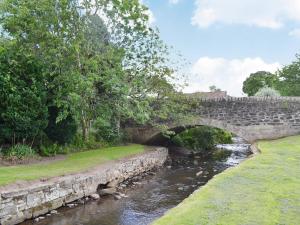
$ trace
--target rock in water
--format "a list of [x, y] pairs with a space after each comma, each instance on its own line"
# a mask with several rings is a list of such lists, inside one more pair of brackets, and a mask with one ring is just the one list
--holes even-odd
[[49, 213], [54, 214], [58, 214], [58, 211], [57, 210], [53, 210]]
[[199, 171], [196, 175], [197, 177], [203, 174], [203, 171]]
[[109, 188], [105, 189], [101, 189], [99, 192], [100, 196], [111, 195], [115, 194], [116, 192], [116, 188]]
[[96, 200], [100, 199], [100, 198], [99, 194], [93, 194], [89, 196], [94, 200]]
[[120, 200], [122, 197], [119, 195], [114, 195], [115, 200]]

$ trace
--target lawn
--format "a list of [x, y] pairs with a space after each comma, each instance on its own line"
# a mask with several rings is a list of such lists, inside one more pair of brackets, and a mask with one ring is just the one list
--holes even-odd
[[300, 136], [295, 136], [273, 141], [262, 141], [257, 144], [262, 153], [244, 162], [240, 165], [234, 168], [229, 169], [213, 178], [208, 184], [198, 190], [176, 207], [168, 212], [166, 215], [154, 222], [154, 225], [232, 225], [240, 224], [255, 225], [295, 225], [300, 224]]
[[113, 160], [120, 159], [132, 155], [143, 152], [145, 147], [141, 145], [130, 145], [128, 146], [124, 146], [105, 148], [101, 149], [75, 153], [68, 155], [66, 159], [60, 161], [52, 162], [45, 164], [37, 164], [17, 166], [5, 167], [0, 167], [0, 186], [1, 186], [23, 180], [34, 180], [42, 178], [46, 178], [58, 176], [87, 170], [108, 161]]

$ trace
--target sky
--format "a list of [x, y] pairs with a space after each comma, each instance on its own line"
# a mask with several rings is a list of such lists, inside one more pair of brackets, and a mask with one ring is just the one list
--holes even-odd
[[295, 55], [300, 52], [300, 0], [142, 0], [143, 4], [149, 7], [150, 21], [152, 25], [158, 27], [163, 40], [186, 58], [190, 64], [187, 69], [188, 73], [187, 81], [188, 85], [183, 92], [209, 91], [209, 86], [214, 85], [226, 91], [232, 96], [243, 96], [242, 83], [251, 73], [262, 70], [273, 72], [290, 63], [295, 59]]

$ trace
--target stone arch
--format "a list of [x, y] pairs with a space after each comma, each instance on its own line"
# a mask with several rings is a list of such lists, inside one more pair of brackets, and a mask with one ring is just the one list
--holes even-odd
[[[261, 98], [231, 98], [217, 99], [199, 99], [199, 107], [191, 110], [193, 121], [186, 124], [180, 124], [184, 127], [189, 126], [203, 125], [220, 128], [231, 132], [251, 143], [257, 140], [266, 139], [274, 139], [293, 135], [300, 134], [300, 97]], [[143, 127], [132, 127], [127, 129], [129, 136], [133, 142], [140, 143], [146, 143], [159, 133], [160, 131], [154, 127], [145, 126]], [[181, 126], [177, 123], [164, 123], [170, 130]]]
[[[199, 119], [189, 124], [183, 125], [174, 125], [170, 124], [168, 130], [173, 131], [176, 133], [179, 133], [187, 129], [199, 126], [206, 126], [214, 128], [218, 128], [232, 133], [248, 141], [246, 136], [242, 136], [245, 135], [237, 128], [239, 127], [230, 126], [229, 124], [222, 122], [224, 121], [220, 121], [209, 119]], [[144, 144], [151, 145], [159, 144], [164, 145], [168, 142], [168, 138], [164, 137], [159, 129], [151, 133], [152, 136], [148, 136], [150, 137], [144, 142]]]

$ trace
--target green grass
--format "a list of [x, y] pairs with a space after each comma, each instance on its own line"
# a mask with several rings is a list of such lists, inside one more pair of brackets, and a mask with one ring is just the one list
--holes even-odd
[[0, 186], [6, 185], [17, 181], [26, 180], [34, 180], [42, 178], [46, 178], [64, 175], [87, 170], [108, 161], [113, 160], [120, 159], [132, 155], [143, 152], [145, 147], [141, 145], [131, 145], [129, 146], [125, 146], [105, 148], [102, 149], [75, 153], [68, 155], [66, 159], [62, 160], [63, 161], [50, 162], [46, 164], [37, 164], [17, 166], [5, 167], [0, 167]]
[[207, 185], [198, 190], [176, 207], [168, 212], [166, 215], [154, 222], [155, 225], [234, 225], [292, 225], [300, 225], [300, 136], [295, 136], [273, 141], [263, 141], [258, 143], [259, 149], [263, 152], [244, 162], [237, 167], [229, 169], [213, 178]]

